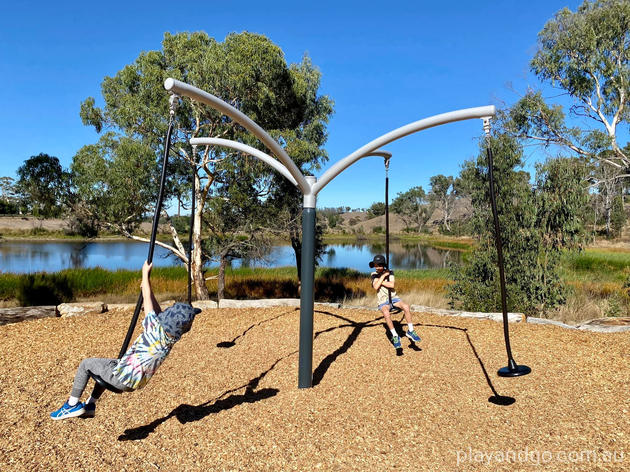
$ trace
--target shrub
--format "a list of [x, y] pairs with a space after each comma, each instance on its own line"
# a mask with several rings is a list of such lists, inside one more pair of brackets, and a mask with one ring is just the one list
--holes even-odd
[[17, 289], [17, 298], [21, 306], [57, 305], [64, 302], [70, 302], [73, 298], [73, 293], [68, 280], [65, 276], [57, 274], [53, 274], [38, 273], [23, 276], [19, 281]]

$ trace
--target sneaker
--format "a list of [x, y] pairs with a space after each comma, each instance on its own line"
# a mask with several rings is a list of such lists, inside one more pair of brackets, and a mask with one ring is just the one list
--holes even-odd
[[417, 335], [415, 331], [407, 331], [406, 336], [415, 342], [420, 342], [421, 340], [421, 338]]
[[392, 341], [393, 346], [397, 349], [401, 348], [401, 344], [400, 337], [398, 336], [393, 336], [391, 341]]
[[80, 416], [83, 418], [91, 418], [95, 417], [95, 410], [96, 404], [94, 403], [85, 403], [84, 406], [84, 411], [82, 415]]
[[73, 406], [70, 406], [67, 401], [66, 401], [61, 408], [51, 413], [50, 416], [53, 420], [58, 420], [63, 419], [80, 416], [84, 413], [84, 403], [80, 402]]

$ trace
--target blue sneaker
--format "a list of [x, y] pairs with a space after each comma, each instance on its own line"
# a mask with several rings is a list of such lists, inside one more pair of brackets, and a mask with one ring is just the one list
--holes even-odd
[[82, 415], [80, 416], [83, 418], [91, 418], [95, 417], [95, 410], [96, 404], [94, 403], [85, 403], [84, 406], [84, 411]]
[[401, 348], [401, 344], [400, 337], [398, 336], [393, 336], [391, 340], [394, 347], [397, 349]]
[[67, 401], [66, 401], [61, 408], [51, 413], [50, 416], [53, 420], [57, 420], [75, 417], [82, 415], [84, 412], [84, 403], [80, 402], [73, 406], [70, 406]]
[[406, 336], [415, 342], [420, 342], [421, 340], [421, 338], [417, 335], [415, 331], [407, 331]]

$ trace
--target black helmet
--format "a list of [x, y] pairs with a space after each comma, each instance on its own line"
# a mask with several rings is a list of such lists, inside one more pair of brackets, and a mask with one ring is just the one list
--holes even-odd
[[380, 254], [374, 256], [373, 260], [369, 262], [369, 267], [372, 268], [376, 265], [382, 266], [386, 266], [386, 260], [384, 256]]

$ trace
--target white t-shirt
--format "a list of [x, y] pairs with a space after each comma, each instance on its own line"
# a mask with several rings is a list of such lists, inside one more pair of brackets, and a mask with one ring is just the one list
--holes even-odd
[[[396, 293], [394, 289], [389, 289], [382, 285], [377, 291], [377, 297], [379, 306], [384, 303], [389, 303], [390, 295], [391, 292], [391, 298], [393, 299], [397, 297]], [[372, 272], [371, 277], [372, 285], [375, 279], [379, 279], [381, 276], [376, 272]], [[390, 273], [389, 278], [389, 282], [394, 282], [395, 278], [393, 274]]]

